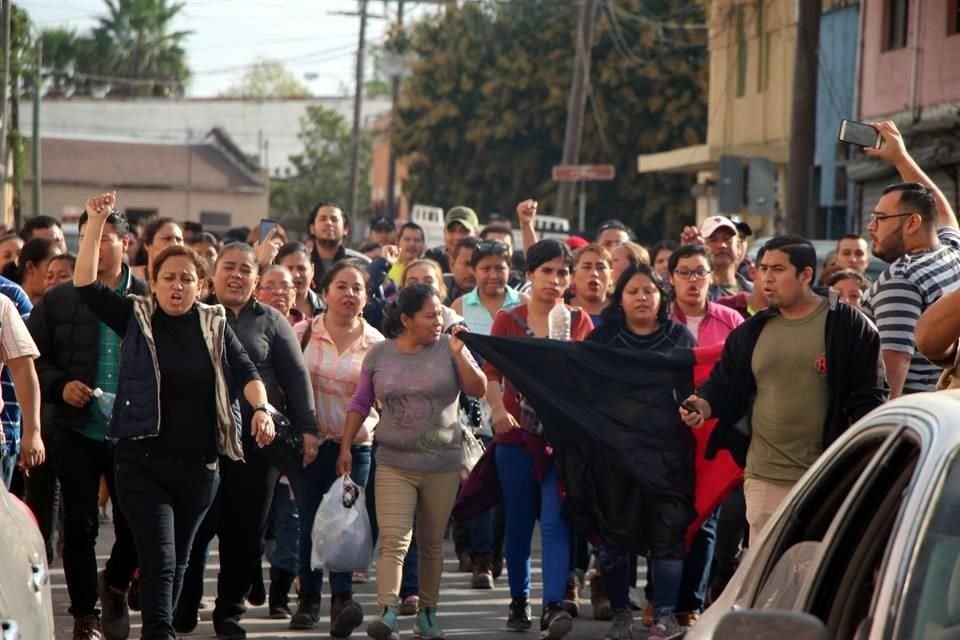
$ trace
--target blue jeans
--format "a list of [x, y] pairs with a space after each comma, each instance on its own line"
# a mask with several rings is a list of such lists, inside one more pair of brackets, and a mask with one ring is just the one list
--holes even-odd
[[270, 558], [271, 567], [295, 574], [299, 573], [300, 555], [300, 522], [292, 487], [284, 483], [278, 483], [275, 491], [270, 514], [270, 526], [272, 530], [275, 545]]
[[0, 480], [9, 491], [14, 471], [16, 469], [18, 458], [14, 454], [0, 456]]
[[685, 559], [680, 590], [677, 605], [677, 612], [700, 612], [704, 607], [717, 536], [720, 509], [718, 508], [707, 519], [698, 531], [689, 550]]
[[[299, 566], [300, 588], [301, 595], [318, 595], [322, 594], [323, 570], [311, 570], [310, 563], [312, 547], [311, 537], [313, 524], [317, 510], [324, 496], [337, 478], [336, 465], [341, 445], [333, 441], [326, 441], [320, 446], [317, 458], [312, 464], [305, 468], [298, 469], [289, 476], [301, 522], [299, 551], [300, 557]], [[353, 446], [351, 450], [352, 458], [351, 480], [361, 487], [366, 487], [370, 470], [371, 450], [369, 446]], [[331, 572], [330, 579], [331, 593], [336, 594], [352, 592], [352, 573]]]
[[543, 606], [562, 603], [566, 588], [570, 563], [570, 529], [562, 514], [562, 505], [558, 485], [558, 472], [554, 466], [539, 483], [533, 475], [533, 457], [516, 445], [496, 445], [496, 464], [502, 490], [505, 518], [505, 550], [511, 597], [530, 597], [531, 541], [537, 516], [536, 507], [539, 497], [541, 505], [540, 522], [542, 542]]

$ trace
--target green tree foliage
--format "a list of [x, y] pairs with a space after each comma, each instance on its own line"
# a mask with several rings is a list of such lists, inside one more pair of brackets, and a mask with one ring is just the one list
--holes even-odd
[[75, 94], [82, 95], [89, 95], [93, 87], [92, 83], [83, 77], [83, 69], [94, 69], [92, 39], [79, 36], [74, 29], [56, 28], [42, 31], [43, 51], [43, 76], [45, 95], [49, 97], [69, 97]]
[[[466, 204], [482, 211], [512, 212], [516, 202], [527, 196], [541, 199], [543, 214], [553, 211], [557, 189], [550, 177], [552, 166], [560, 163], [571, 77], [578, 3], [549, 0], [529, 0], [522, 2], [450, 5], [444, 15], [421, 21], [405, 32], [394, 32], [388, 45], [399, 51], [407, 50], [415, 59], [411, 77], [405, 81], [394, 143], [397, 151], [414, 159], [406, 187], [414, 201], [445, 206]], [[692, 176], [639, 176], [636, 171], [636, 155], [698, 143], [705, 140], [707, 57], [705, 29], [676, 27], [705, 23], [705, 8], [696, 0], [615, 0], [602, 3], [596, 22], [591, 73], [592, 97], [587, 104], [580, 162], [615, 164], [617, 180], [589, 185], [588, 228], [614, 216], [632, 225], [646, 242], [656, 239], [694, 216], [694, 204], [689, 192]]]
[[[302, 230], [306, 228], [308, 213], [319, 200], [329, 200], [346, 203], [349, 186], [349, 165], [351, 129], [346, 119], [336, 111], [317, 105], [307, 106], [307, 113], [301, 120], [301, 129], [298, 135], [305, 152], [289, 157], [293, 170], [286, 178], [274, 178], [271, 182], [270, 203], [272, 215], [290, 229]], [[361, 138], [359, 173], [361, 177], [358, 210], [365, 211], [370, 207], [370, 185], [364, 177], [369, 175], [370, 168], [372, 139], [368, 133]]]
[[230, 97], [274, 98], [297, 97], [304, 97], [309, 96], [310, 92], [307, 86], [300, 81], [281, 61], [259, 58], [248, 68], [239, 82], [226, 90], [223, 95]]

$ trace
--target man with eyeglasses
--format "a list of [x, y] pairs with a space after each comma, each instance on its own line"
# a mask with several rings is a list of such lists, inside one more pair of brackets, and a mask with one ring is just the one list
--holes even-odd
[[960, 287], [960, 232], [957, 220], [948, 200], [908, 153], [900, 133], [893, 122], [874, 123], [883, 138], [883, 146], [877, 150], [866, 149], [869, 155], [887, 161], [896, 168], [903, 182], [887, 187], [875, 208], [867, 228], [871, 237], [873, 254], [891, 264], [881, 274], [862, 300], [863, 311], [877, 323], [880, 334], [883, 359], [891, 389], [891, 396], [935, 390], [941, 369], [917, 350], [915, 332], [920, 315], [945, 294]]
[[709, 440], [705, 456], [711, 460], [720, 449], [728, 449], [745, 471], [744, 494], [751, 541], [758, 541], [758, 534], [793, 486], [830, 444], [855, 422], [888, 399], [877, 329], [858, 311], [833, 297], [823, 297], [813, 290], [818, 259], [811, 241], [795, 236], [777, 236], [766, 243], [758, 256], [759, 274], [757, 285], [764, 288], [770, 307], [747, 320], [727, 337], [722, 357], [701, 389], [686, 400], [679, 414], [688, 425], [695, 428], [714, 417], [718, 420]]

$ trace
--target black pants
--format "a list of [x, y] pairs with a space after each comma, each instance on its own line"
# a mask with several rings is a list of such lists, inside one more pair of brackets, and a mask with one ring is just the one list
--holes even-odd
[[179, 594], [192, 542], [198, 526], [212, 503], [219, 480], [216, 461], [207, 462], [202, 455], [185, 455], [173, 453], [158, 453], [135, 441], [120, 443], [117, 455], [117, 482], [119, 505], [128, 518], [141, 561], [140, 594], [142, 622], [142, 640], [174, 640], [175, 634], [172, 624], [173, 606]]
[[[55, 464], [60, 483], [64, 517], [64, 570], [71, 603], [70, 612], [75, 618], [96, 613], [98, 567], [95, 548], [99, 529], [99, 514], [98, 501], [101, 476], [105, 477], [111, 498], [117, 504], [114, 469], [116, 447], [108, 441], [96, 441], [73, 431], [60, 431], [51, 440], [56, 451]], [[121, 590], [126, 590], [137, 565], [137, 551], [122, 508], [114, 512], [113, 524], [116, 538], [105, 568], [107, 584]]]
[[53, 562], [57, 524], [60, 507], [57, 471], [55, 460], [57, 452], [52, 438], [44, 431], [44, 439], [47, 444], [46, 450], [47, 454], [45, 462], [39, 466], [30, 470], [30, 475], [24, 478], [25, 492], [25, 501], [32, 511], [37, 520], [38, 526], [45, 543], [48, 564]]
[[254, 445], [244, 442], [246, 462], [236, 462], [220, 458], [221, 485], [214, 506], [201, 527], [201, 532], [193, 543], [180, 606], [196, 609], [203, 594], [203, 577], [208, 546], [214, 534], [219, 537], [220, 571], [218, 578], [216, 604], [213, 616], [215, 622], [238, 621], [246, 610], [244, 600], [252, 584], [254, 572], [259, 565], [263, 551], [265, 530], [275, 487], [280, 473], [263, 459]]

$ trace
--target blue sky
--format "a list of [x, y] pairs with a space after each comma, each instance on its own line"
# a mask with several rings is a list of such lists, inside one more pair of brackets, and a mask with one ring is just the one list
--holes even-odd
[[[333, 95], [342, 93], [345, 86], [352, 94], [355, 55], [359, 31], [359, 17], [334, 15], [338, 11], [357, 12], [357, 0], [186, 0], [186, 6], [174, 25], [177, 30], [190, 30], [194, 32], [187, 40], [188, 60], [194, 76], [188, 91], [188, 96], [205, 97], [218, 95], [242, 76], [246, 66], [259, 57], [282, 60], [316, 95]], [[103, 0], [21, 0], [16, 4], [27, 11], [37, 28], [68, 27], [82, 33], [90, 30], [96, 23], [95, 16], [105, 13]], [[396, 2], [385, 3], [380, 0], [370, 0], [368, 12], [390, 18], [368, 20], [367, 43], [381, 43], [389, 21], [395, 20]], [[407, 1], [406, 19], [436, 8], [416, 7], [418, 3]]]

